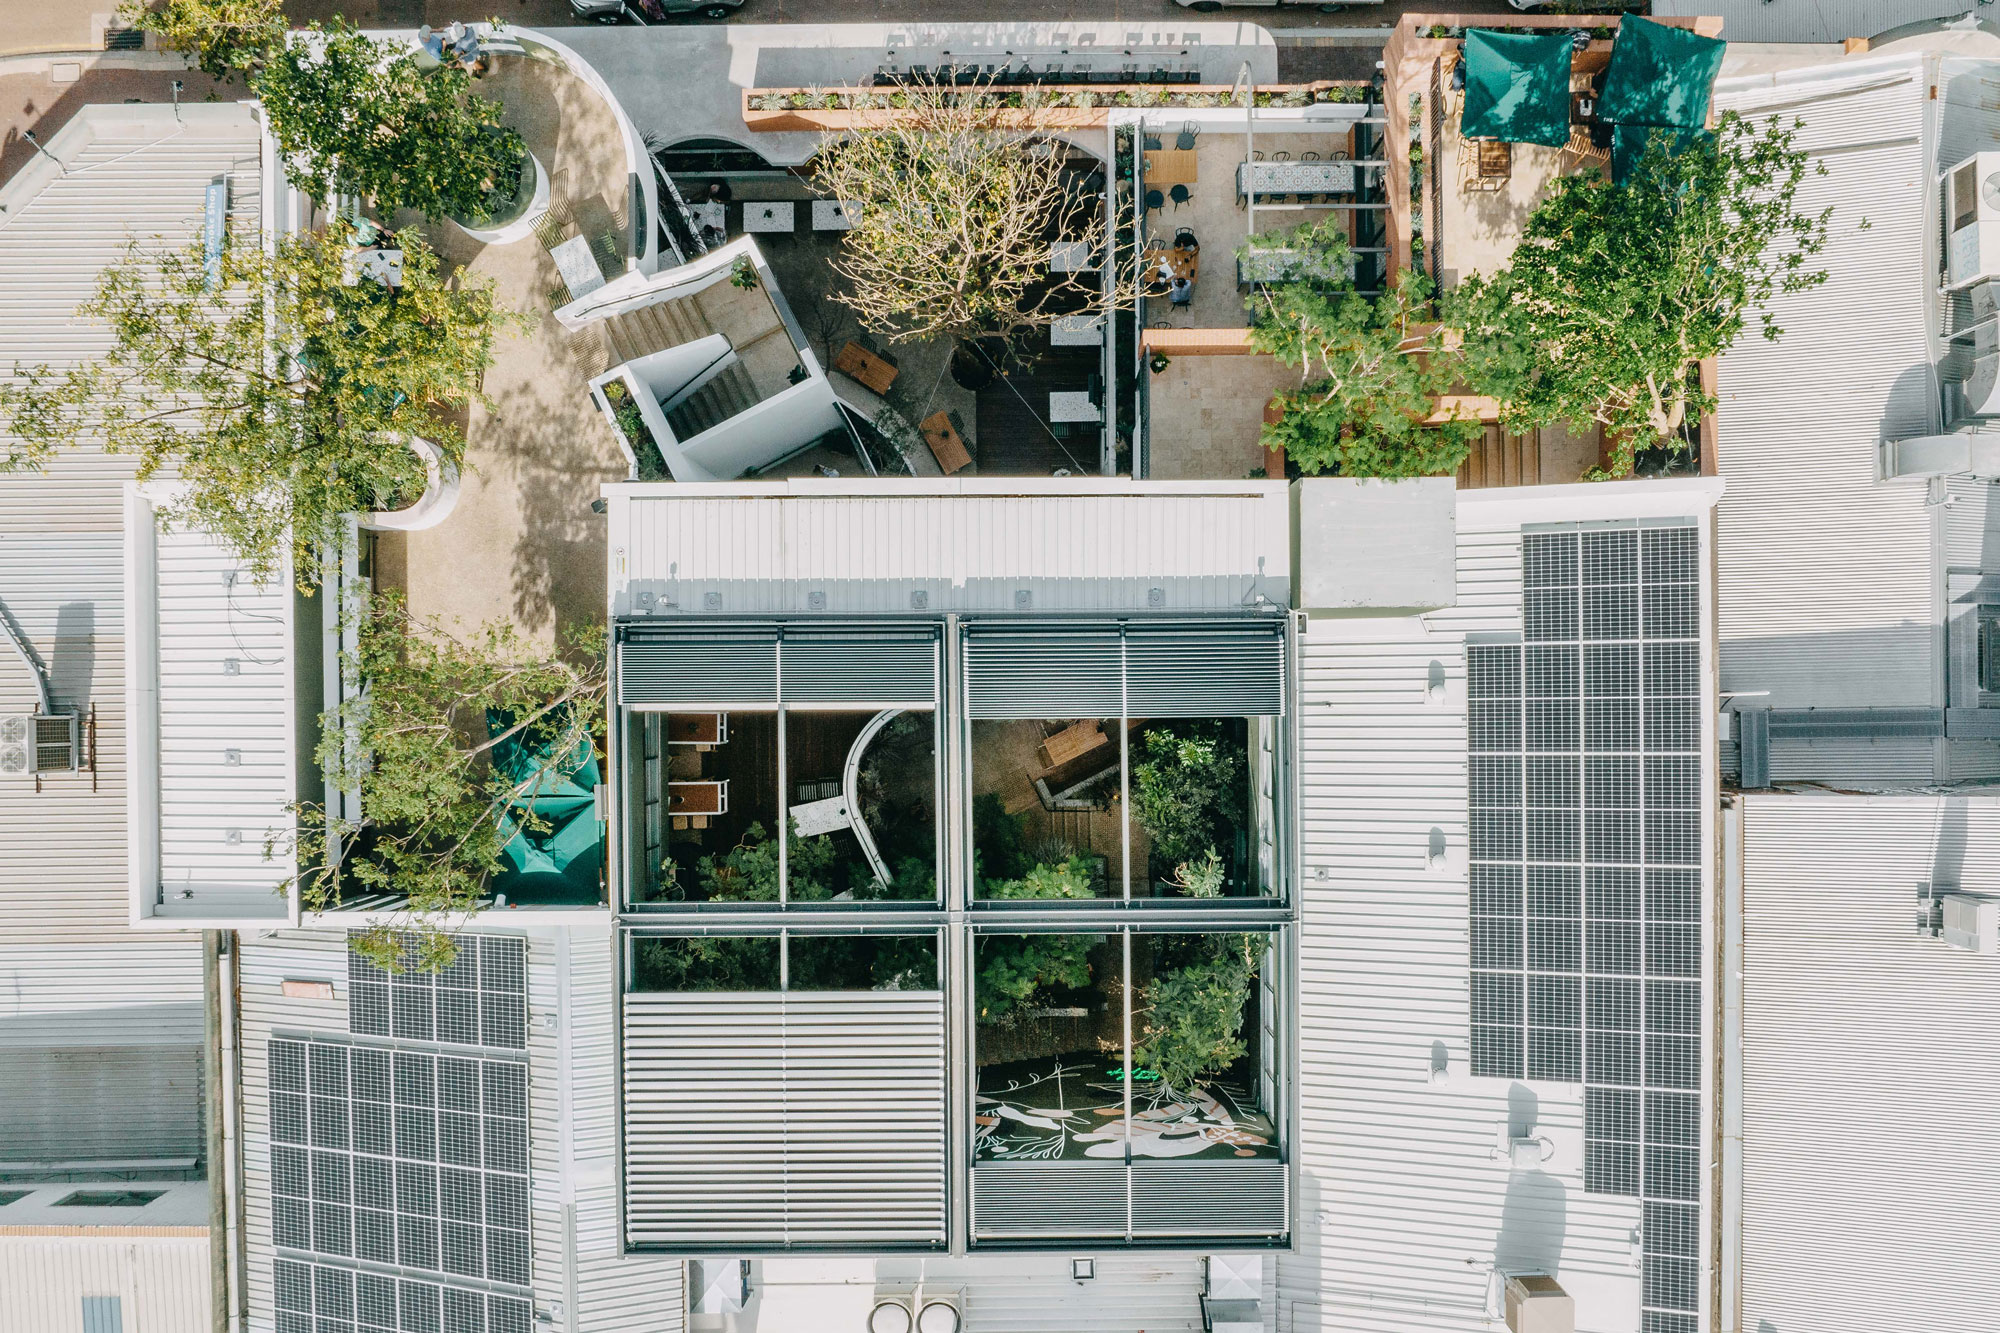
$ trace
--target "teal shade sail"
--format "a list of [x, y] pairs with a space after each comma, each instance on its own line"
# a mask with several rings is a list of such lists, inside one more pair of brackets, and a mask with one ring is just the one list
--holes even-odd
[[1561, 147], [1570, 139], [1570, 86], [1572, 43], [1567, 33], [1543, 36], [1470, 29], [1465, 36], [1462, 56], [1466, 65], [1466, 80], [1460, 132], [1462, 136]]
[[1708, 130], [1622, 124], [1613, 126], [1611, 157], [1611, 172], [1613, 181], [1622, 185], [1627, 182], [1640, 162], [1653, 136], [1657, 134], [1664, 139], [1666, 152], [1671, 157], [1692, 147], [1712, 141], [1713, 135]]
[[1706, 125], [1714, 82], [1726, 49], [1725, 41], [1629, 15], [1622, 20], [1613, 47], [1599, 103], [1599, 116], [1616, 125], [1665, 126], [1698, 129]]
[[[502, 864], [491, 884], [491, 890], [519, 903], [592, 905], [599, 902], [599, 869], [603, 859], [604, 827], [598, 818], [593, 789], [603, 780], [594, 749], [588, 741], [579, 742], [567, 755], [556, 753], [571, 716], [561, 709], [495, 744], [490, 752], [493, 771], [508, 783], [523, 789], [498, 818], [503, 837]], [[487, 711], [488, 736], [500, 736], [514, 726], [514, 716], [497, 709]], [[530, 830], [530, 817], [544, 827]]]

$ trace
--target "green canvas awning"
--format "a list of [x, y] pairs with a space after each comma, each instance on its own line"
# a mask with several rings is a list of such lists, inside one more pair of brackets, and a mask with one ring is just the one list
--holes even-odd
[[1460, 135], [1560, 147], [1570, 139], [1570, 83], [1572, 43], [1566, 32], [1548, 36], [1503, 33], [1473, 28], [1466, 33], [1463, 46], [1466, 76]]
[[1708, 130], [1636, 125], [1614, 125], [1613, 130], [1611, 156], [1611, 171], [1613, 182], [1625, 184], [1642, 158], [1653, 134], [1665, 135], [1667, 155], [1673, 156], [1692, 146], [1706, 142], [1714, 136]]
[[1620, 24], [1599, 102], [1600, 117], [1614, 124], [1700, 128], [1706, 124], [1713, 85], [1727, 46], [1724, 41], [1629, 15]]

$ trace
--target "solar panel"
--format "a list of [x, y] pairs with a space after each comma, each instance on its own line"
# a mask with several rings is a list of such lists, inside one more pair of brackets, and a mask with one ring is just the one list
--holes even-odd
[[1522, 643], [1468, 645], [1468, 794], [1472, 1068], [1475, 1075], [1582, 1082], [1586, 1093], [1585, 1189], [1642, 1198], [1648, 1210], [1643, 1239], [1646, 1333], [1678, 1333], [1696, 1306], [1701, 1070], [1701, 708], [1699, 536], [1689, 523], [1526, 532], [1522, 544]]
[[406, 937], [404, 970], [391, 973], [357, 952], [349, 951], [349, 1019], [351, 1032], [403, 1041], [520, 1050], [526, 1046], [525, 941], [519, 938], [482, 934], [456, 935], [457, 952], [451, 964], [435, 973], [416, 968], [416, 942]]
[[309, 1094], [274, 1093], [271, 1157], [274, 1241], [280, 1249], [419, 1269], [526, 1288], [530, 1282], [526, 1069], [518, 1060], [370, 1047], [335, 1038], [274, 1039], [268, 1044], [271, 1067], [295, 1082], [302, 1070]]
[[519, 1296], [407, 1276], [357, 1270], [324, 1262], [280, 1257], [274, 1261], [274, 1324], [279, 1333], [453, 1333], [529, 1333], [533, 1326], [532, 1302]]

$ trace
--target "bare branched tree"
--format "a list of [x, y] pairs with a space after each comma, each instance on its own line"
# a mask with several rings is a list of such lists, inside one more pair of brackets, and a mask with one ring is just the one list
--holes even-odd
[[[838, 295], [865, 328], [896, 342], [1014, 336], [1081, 309], [1106, 309], [1101, 265], [1108, 261], [1103, 199], [1071, 164], [1063, 141], [1001, 125], [1001, 108], [988, 87], [908, 83], [876, 98], [880, 108], [859, 110], [851, 133], [827, 136], [815, 183], [823, 193], [858, 206], [835, 267], [852, 289]], [[1085, 271], [1051, 271], [1051, 246], [1065, 241], [1088, 247], [1093, 262]], [[1129, 280], [1115, 284], [1113, 301], [1130, 299]]]

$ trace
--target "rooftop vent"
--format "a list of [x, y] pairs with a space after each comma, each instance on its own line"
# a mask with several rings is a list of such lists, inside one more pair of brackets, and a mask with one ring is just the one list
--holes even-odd
[[1969, 894], [1954, 893], [1942, 896], [1942, 937], [1951, 945], [1974, 953], [1991, 954], [2000, 953], [2000, 899]]
[[1506, 1279], [1504, 1299], [1505, 1322], [1511, 1333], [1575, 1333], [1575, 1302], [1552, 1276], [1544, 1274], [1511, 1275]]

